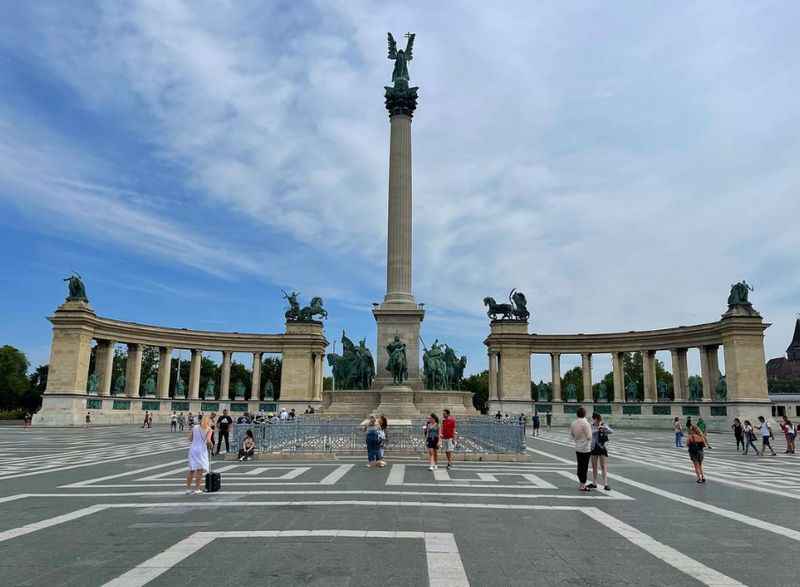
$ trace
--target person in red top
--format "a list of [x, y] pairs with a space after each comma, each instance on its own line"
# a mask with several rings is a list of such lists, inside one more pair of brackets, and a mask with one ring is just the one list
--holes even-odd
[[443, 418], [441, 426], [441, 434], [442, 444], [446, 454], [447, 460], [447, 467], [449, 470], [452, 466], [452, 454], [455, 446], [456, 426], [456, 419], [451, 415], [449, 410], [445, 409], [443, 412]]

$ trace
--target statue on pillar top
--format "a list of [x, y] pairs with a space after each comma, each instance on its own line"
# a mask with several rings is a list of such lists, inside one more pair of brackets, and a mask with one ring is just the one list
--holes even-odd
[[287, 321], [312, 321], [315, 316], [319, 316], [322, 318], [327, 318], [328, 314], [323, 305], [323, 301], [321, 297], [313, 297], [308, 306], [301, 308], [298, 300], [299, 292], [293, 291], [289, 294], [282, 290], [284, 298], [288, 301], [289, 307], [284, 314]]
[[736, 306], [752, 306], [748, 299], [749, 293], [755, 289], [743, 279], [742, 281], [731, 285], [731, 290], [728, 299], [728, 304], [729, 308]]
[[510, 320], [525, 321], [530, 318], [530, 313], [527, 308], [527, 301], [524, 293], [513, 288], [510, 292], [508, 296], [509, 303], [497, 303], [493, 297], [485, 297], [483, 300], [484, 305], [488, 307], [487, 316], [493, 320]]
[[78, 301], [88, 303], [89, 301], [87, 297], [84, 284], [80, 275], [75, 272], [72, 273], [74, 274], [62, 280], [68, 282], [68, 296], [65, 301]]
[[407, 42], [405, 50], [397, 48], [397, 44], [392, 34], [388, 32], [388, 59], [395, 61], [392, 76], [393, 86], [385, 88], [386, 107], [390, 115], [403, 114], [412, 117], [417, 104], [417, 93], [418, 87], [409, 87], [410, 78], [407, 63], [413, 59], [413, 45], [416, 34], [406, 33]]
[[387, 371], [391, 372], [393, 377], [393, 382], [396, 386], [402, 384], [408, 377], [406, 350], [407, 345], [401, 341], [398, 335], [395, 335], [394, 339], [386, 348], [389, 358], [386, 367]]

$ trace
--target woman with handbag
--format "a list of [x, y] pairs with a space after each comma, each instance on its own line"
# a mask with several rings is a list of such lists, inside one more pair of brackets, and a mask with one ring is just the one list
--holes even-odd
[[[194, 425], [189, 435], [189, 439], [191, 443], [188, 454], [188, 460], [189, 470], [187, 474], [186, 485], [186, 494], [202, 494], [201, 481], [204, 477], [205, 473], [210, 469], [208, 451], [213, 446], [211, 434], [210, 422], [208, 416], [204, 416], [199, 424]], [[195, 487], [194, 491], [191, 489], [192, 477], [195, 481]]]
[[597, 489], [598, 464], [604, 483], [604, 490], [610, 491], [610, 487], [608, 481], [608, 454], [606, 444], [608, 440], [608, 435], [614, 431], [606, 425], [599, 413], [593, 413], [592, 418], [592, 439], [591, 452], [592, 482], [586, 486], [590, 489]]

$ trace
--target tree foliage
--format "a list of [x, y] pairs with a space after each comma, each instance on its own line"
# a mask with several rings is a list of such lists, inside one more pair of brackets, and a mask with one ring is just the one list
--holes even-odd
[[568, 384], [574, 384], [576, 388], [576, 397], [578, 402], [584, 402], [583, 383], [583, 372], [581, 366], [576, 366], [566, 372], [562, 378], [562, 398], [566, 398], [566, 392]]
[[21, 407], [22, 399], [31, 386], [27, 374], [29, 363], [24, 353], [8, 344], [0, 348], [0, 409], [17, 409]]
[[477, 374], [474, 374], [464, 379], [462, 386], [465, 391], [472, 392], [473, 396], [472, 400], [474, 407], [482, 413], [486, 413], [488, 410], [489, 388], [489, 374], [487, 369]]

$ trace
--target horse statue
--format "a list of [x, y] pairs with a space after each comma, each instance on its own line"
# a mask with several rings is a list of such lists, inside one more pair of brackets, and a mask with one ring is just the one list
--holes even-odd
[[329, 315], [323, 307], [323, 301], [321, 297], [313, 297], [310, 302], [309, 306], [304, 307], [300, 310], [298, 320], [303, 321], [307, 321], [312, 320], [314, 316], [319, 316], [324, 319]]
[[425, 349], [423, 356], [423, 370], [426, 382], [426, 387], [432, 390], [448, 388], [448, 366], [445, 359], [445, 352], [438, 343], [438, 338], [432, 345], [431, 349]]
[[356, 347], [343, 331], [342, 339], [343, 351], [342, 355], [332, 353], [328, 355], [328, 362], [332, 369], [333, 375], [339, 389], [370, 389], [375, 375], [374, 361], [364, 339]]
[[394, 385], [400, 385], [406, 380], [408, 376], [406, 352], [406, 344], [401, 341], [397, 334], [391, 343], [387, 345], [386, 350], [389, 355], [389, 359], [387, 363], [386, 370], [392, 373]]
[[487, 314], [488, 317], [493, 320], [506, 319], [511, 319], [513, 316], [514, 307], [510, 304], [498, 304], [493, 297], [485, 297], [483, 300], [484, 305], [488, 307]]
[[527, 301], [524, 294], [520, 291], [516, 291], [516, 289], [512, 289], [509, 295], [509, 299], [513, 303], [514, 307], [512, 314], [515, 319], [520, 320], [528, 320], [530, 313], [527, 309]]

